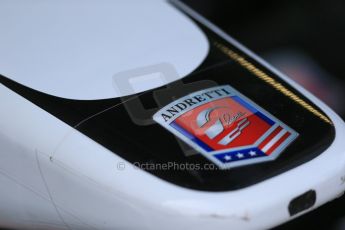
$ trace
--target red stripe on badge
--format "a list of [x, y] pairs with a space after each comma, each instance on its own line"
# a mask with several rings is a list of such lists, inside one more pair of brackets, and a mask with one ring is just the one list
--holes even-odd
[[278, 126], [280, 127], [278, 127], [264, 140], [258, 147], [261, 149], [263, 149], [265, 145], [266, 146], [282, 129], [282, 127]]
[[265, 153], [268, 155], [272, 154], [274, 151], [275, 150], [292, 134], [290, 132], [286, 132], [273, 146]]

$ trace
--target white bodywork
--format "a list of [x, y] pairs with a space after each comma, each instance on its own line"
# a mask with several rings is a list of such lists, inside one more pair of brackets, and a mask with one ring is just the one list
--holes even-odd
[[158, 0], [125, 0], [114, 1], [108, 0], [79, 0], [75, 1], [63, 0], [30, 0], [26, 1], [10, 0], [2, 0], [0, 4], [0, 27], [2, 31], [0, 39], [0, 73], [31, 88], [59, 97], [84, 100], [90, 100], [119, 97], [112, 86], [113, 76], [120, 72], [164, 62], [172, 63], [181, 77], [185, 76], [194, 70], [204, 59], [208, 52], [208, 43], [206, 38], [198, 27], [182, 13], [164, 1]]
[[[342, 193], [345, 189], [345, 153], [342, 148], [345, 137], [345, 126], [342, 120], [322, 102], [273, 68], [215, 27], [210, 25], [216, 32], [272, 70], [309, 98], [325, 112], [335, 124], [336, 138], [332, 145], [320, 156], [300, 166], [273, 178], [241, 190], [229, 192], [201, 192], [187, 189], [170, 184], [146, 172], [136, 169], [118, 156], [4, 86], [0, 84], [0, 144], [1, 148], [0, 163], [0, 226], [21, 229], [113, 229], [126, 230], [197, 229], [201, 230], [218, 229], [267, 229], [291, 219], [287, 208], [290, 200], [313, 188], [318, 194], [316, 207], [328, 202]], [[25, 71], [12, 64], [7, 64], [3, 51], [7, 49], [3, 44], [5, 38], [0, 37], [0, 69], [1, 73], [38, 90], [62, 97], [84, 99], [113, 97], [110, 88], [102, 90], [92, 88], [111, 86], [111, 75], [124, 69], [116, 69], [116, 61], [113, 69], [106, 68], [107, 72], [96, 81], [87, 75], [83, 86], [79, 89], [78, 82], [85, 67], [92, 69], [94, 63], [76, 62], [77, 67], [68, 76], [69, 64], [64, 62], [62, 68], [63, 74], [56, 73], [55, 69], [48, 73], [50, 59], [46, 61], [44, 70], [38, 70], [38, 65], [31, 68], [26, 61], [30, 60], [28, 52], [24, 50], [21, 64], [29, 69]], [[192, 57], [183, 48], [171, 51], [165, 60], [175, 65], [181, 77], [195, 69], [205, 56], [208, 48], [205, 38], [196, 27], [175, 9], [163, 2], [159, 2], [162, 8], [181, 18], [195, 33], [191, 32], [190, 36], [201, 36], [185, 46], [191, 49]], [[146, 59], [147, 63], [134, 63], [127, 61], [125, 69], [153, 63], [160, 60], [158, 55], [156, 59]], [[209, 23], [187, 8], [186, 10], [203, 23]], [[28, 3], [13, 4], [7, 0], [6, 6], [18, 7]], [[165, 41], [173, 44], [183, 42], [175, 39]], [[124, 163], [125, 170], [119, 170], [116, 165]], [[123, 52], [133, 52], [127, 45]], [[61, 58], [64, 52], [60, 51], [56, 58]], [[112, 57], [107, 56], [103, 59], [108, 62]], [[49, 50], [45, 50], [42, 55], [49, 55]], [[0, 20], [1, 28], [6, 23]], [[9, 47], [6, 55], [12, 54]], [[63, 6], [68, 1], [61, 1]], [[72, 84], [61, 84], [65, 81]], [[176, 56], [180, 51], [184, 54]], [[47, 78], [37, 78], [43, 75]], [[38, 51], [34, 56], [40, 55]]]

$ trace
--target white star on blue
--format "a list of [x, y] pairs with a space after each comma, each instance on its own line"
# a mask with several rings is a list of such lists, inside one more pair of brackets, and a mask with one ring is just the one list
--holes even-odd
[[255, 158], [259, 157], [263, 157], [266, 156], [260, 149], [256, 148], [251, 148], [249, 149], [241, 149], [241, 151], [236, 151], [218, 154], [214, 155], [217, 159], [224, 163], [230, 163], [230, 162], [246, 160]]

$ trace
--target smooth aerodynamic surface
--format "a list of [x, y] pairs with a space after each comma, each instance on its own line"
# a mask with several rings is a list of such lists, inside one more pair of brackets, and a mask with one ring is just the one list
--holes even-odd
[[344, 122], [326, 105], [188, 7], [177, 1], [46, 1], [35, 0], [23, 2], [13, 0], [0, 2], [0, 27], [4, 33], [0, 36], [0, 160], [0, 227], [19, 229], [178, 229], [197, 228], [201, 230], [216, 229], [268, 229], [297, 217], [341, 195], [345, 188]]

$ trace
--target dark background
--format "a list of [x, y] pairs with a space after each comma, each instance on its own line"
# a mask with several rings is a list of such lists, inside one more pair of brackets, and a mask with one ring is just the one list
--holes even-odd
[[[279, 69], [310, 90], [332, 107], [344, 118], [345, 114], [344, 90], [345, 86], [345, 60], [343, 56], [345, 51], [345, 1], [339, 0], [314, 0], [308, 1], [288, 0], [272, 1], [234, 0], [222, 1], [200, 0], [183, 0], [189, 5], [243, 44], [256, 53], [265, 58]], [[293, 221], [276, 228], [276, 230], [294, 229], [299, 228], [336, 230], [345, 228], [345, 196], [331, 202], [316, 210]], [[270, 213], [263, 213], [264, 216]]]

